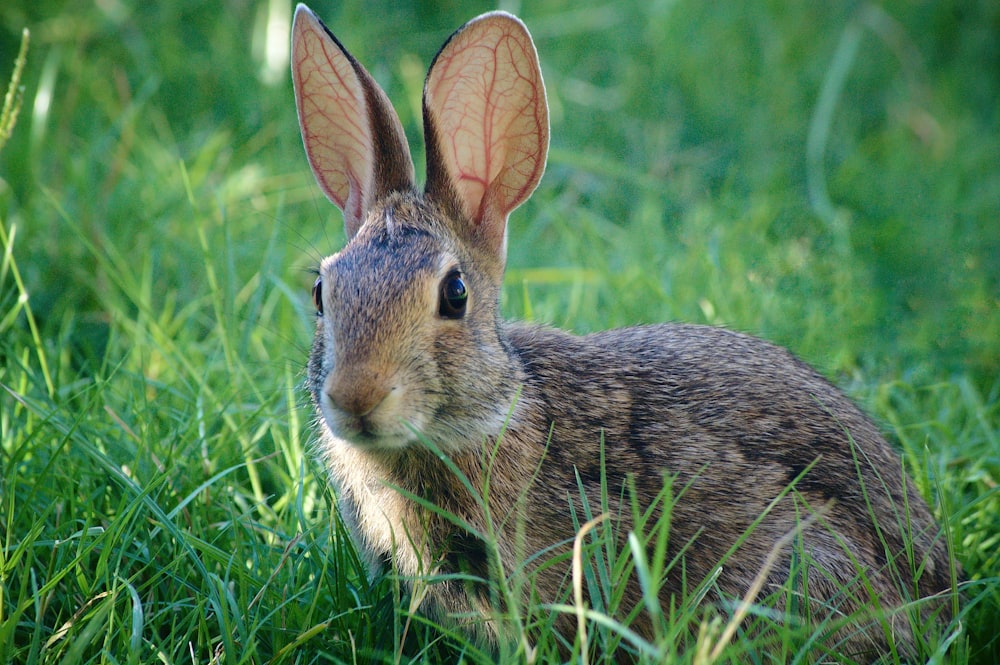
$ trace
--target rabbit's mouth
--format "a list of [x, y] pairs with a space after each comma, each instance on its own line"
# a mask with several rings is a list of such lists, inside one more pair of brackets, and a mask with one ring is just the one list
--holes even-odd
[[377, 415], [373, 413], [357, 416], [341, 412], [325, 404], [321, 410], [323, 422], [334, 436], [356, 447], [363, 449], [378, 449], [387, 450], [404, 448], [416, 442], [419, 438], [413, 426], [401, 421], [391, 425]]
[[361, 417], [349, 418], [346, 428], [342, 425], [340, 429], [344, 430], [342, 437], [357, 445], [378, 447], [378, 443], [381, 438], [371, 417], [365, 416], [359, 416]]

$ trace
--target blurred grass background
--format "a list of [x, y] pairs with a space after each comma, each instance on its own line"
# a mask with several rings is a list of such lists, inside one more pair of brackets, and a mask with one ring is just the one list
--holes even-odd
[[[307, 455], [309, 412], [299, 385], [310, 339], [309, 269], [343, 242], [339, 215], [313, 185], [298, 134], [286, 60], [291, 3], [263, 0], [168, 2], [11, 0], [0, 7], [0, 79], [10, 76], [23, 27], [31, 30], [21, 118], [0, 156], [0, 203], [4, 256], [0, 269], [0, 548], [0, 655], [24, 660], [87, 652], [89, 619], [107, 601], [105, 621], [126, 606], [146, 608], [145, 631], [121, 628], [132, 658], [150, 659], [161, 635], [188, 635], [204, 661], [217, 649], [267, 661], [301, 633], [274, 617], [305, 596], [297, 630], [328, 621], [342, 595], [371, 591], [301, 582], [336, 577], [320, 560], [331, 532], [328, 499]], [[583, 332], [632, 323], [678, 320], [725, 325], [776, 340], [819, 367], [884, 422], [926, 495], [937, 494], [952, 517], [956, 549], [988, 607], [1000, 607], [1000, 439], [1000, 5], [994, 0], [801, 3], [754, 1], [723, 6], [686, 0], [609, 3], [544, 1], [500, 4], [524, 18], [538, 46], [552, 111], [552, 145], [548, 171], [536, 195], [512, 217], [504, 311]], [[479, 2], [407, 3], [366, 1], [311, 5], [393, 98], [420, 164], [419, 96], [426, 67], [443, 40], [466, 19], [498, 6]], [[992, 662], [995, 613], [983, 610], [968, 619], [981, 662]], [[392, 603], [376, 592], [370, 630]], [[238, 623], [226, 631], [205, 623], [205, 613]], [[75, 555], [61, 553], [59, 542], [74, 542]]]

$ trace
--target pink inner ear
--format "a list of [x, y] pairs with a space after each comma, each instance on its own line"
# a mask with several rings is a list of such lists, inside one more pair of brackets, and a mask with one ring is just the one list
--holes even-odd
[[509, 15], [491, 14], [471, 22], [453, 37], [438, 56], [428, 77], [425, 93], [425, 103], [436, 124], [441, 156], [468, 218], [482, 223], [484, 216], [497, 217], [504, 225], [507, 215], [530, 195], [542, 175], [548, 143], [548, 120], [544, 88], [533, 44], [522, 24]]
[[366, 199], [372, 189], [374, 149], [364, 92], [348, 56], [329, 35], [309, 10], [300, 6], [295, 15], [292, 49], [293, 79], [300, 126], [308, 159], [317, 182], [328, 198], [344, 212], [348, 227], [359, 226], [367, 207]]

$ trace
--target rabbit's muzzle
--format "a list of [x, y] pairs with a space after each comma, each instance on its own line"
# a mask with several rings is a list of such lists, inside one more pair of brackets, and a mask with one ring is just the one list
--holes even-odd
[[370, 367], [354, 367], [343, 371], [335, 371], [328, 374], [319, 397], [320, 409], [327, 426], [334, 435], [357, 446], [367, 448], [399, 448], [411, 443], [414, 436], [411, 429], [404, 424], [400, 415], [404, 390], [391, 374], [372, 371]]

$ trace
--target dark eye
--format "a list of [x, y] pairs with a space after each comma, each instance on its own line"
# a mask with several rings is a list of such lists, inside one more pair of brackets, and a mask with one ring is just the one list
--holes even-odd
[[439, 315], [449, 319], [459, 319], [465, 315], [468, 293], [464, 280], [458, 271], [453, 271], [447, 275], [441, 283], [440, 292]]
[[321, 316], [323, 313], [322, 290], [322, 278], [318, 276], [312, 288], [312, 297], [314, 305], [316, 309], [317, 316]]

